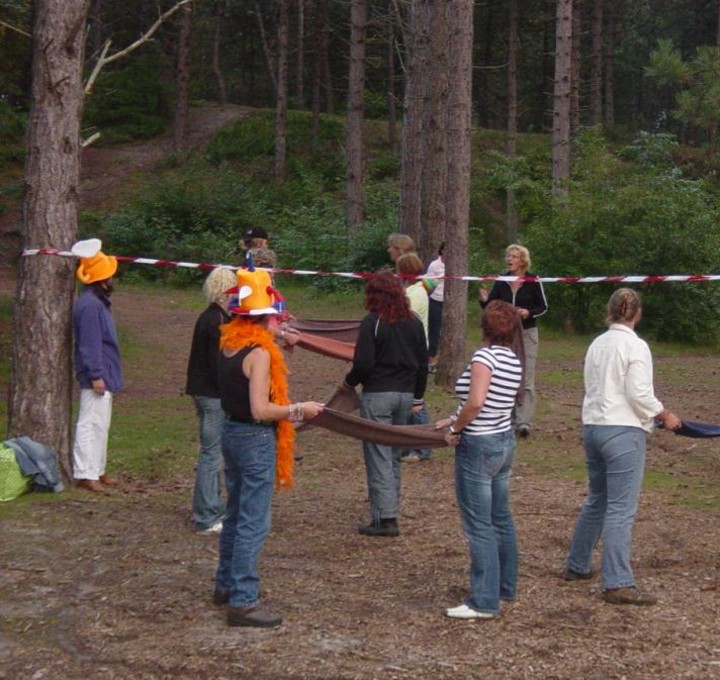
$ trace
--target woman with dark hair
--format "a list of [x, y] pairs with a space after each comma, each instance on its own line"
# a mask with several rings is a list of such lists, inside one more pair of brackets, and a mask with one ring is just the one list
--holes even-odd
[[602, 536], [603, 543], [601, 572], [604, 590], [603, 599], [610, 604], [653, 605], [655, 597], [637, 590], [631, 564], [632, 531], [643, 477], [647, 434], [651, 432], [655, 421], [661, 422], [665, 429], [674, 430], [681, 426], [681, 421], [675, 414], [667, 410], [654, 394], [652, 357], [648, 345], [636, 335], [634, 328], [642, 316], [641, 299], [636, 291], [626, 288], [615, 290], [608, 303], [607, 312], [608, 330], [593, 341], [586, 354], [584, 366], [585, 393], [582, 410], [583, 436], [589, 489], [587, 499], [579, 515], [567, 560], [566, 579], [572, 581], [591, 579], [592, 552]]
[[522, 371], [521, 361], [512, 349], [522, 329], [516, 309], [508, 303], [496, 300], [488, 303], [482, 318], [484, 345], [474, 353], [470, 364], [457, 380], [455, 390], [461, 401], [455, 415], [436, 423], [438, 429], [448, 428], [446, 443], [455, 446], [455, 478], [458, 506], [464, 530], [469, 544], [471, 561], [470, 594], [461, 605], [446, 610], [447, 617], [463, 619], [492, 619], [500, 613], [500, 600], [514, 601], [516, 594], [518, 553], [515, 530], [509, 502], [509, 482], [516, 445], [512, 422], [512, 412], [521, 383]]
[[[428, 356], [425, 333], [421, 321], [411, 311], [401, 283], [388, 271], [380, 271], [367, 282], [365, 293], [365, 308], [368, 312], [361, 323], [352, 368], [345, 378], [345, 386], [352, 388], [362, 383], [361, 414], [364, 418], [378, 422], [396, 425], [408, 425], [412, 406], [422, 406], [426, 384]], [[363, 441], [363, 448], [372, 515], [371, 524], [359, 528], [360, 534], [370, 536], [399, 536], [397, 518], [400, 496], [401, 472], [400, 460], [402, 449]]]
[[257, 567], [259, 555], [270, 528], [273, 486], [288, 487], [292, 484], [294, 430], [292, 422], [313, 418], [322, 411], [324, 405], [314, 402], [290, 403], [288, 396], [287, 367], [282, 353], [268, 327], [270, 319], [278, 314], [275, 307], [276, 297], [268, 271], [240, 269], [237, 274], [237, 287], [229, 292], [237, 293], [238, 302], [228, 310], [236, 316], [221, 328], [218, 379], [222, 407], [226, 415], [221, 434], [227, 492], [227, 506], [221, 534], [214, 600], [217, 605], [229, 603], [227, 622], [232, 626], [274, 627], [282, 623], [282, 618], [259, 607], [259, 578]]

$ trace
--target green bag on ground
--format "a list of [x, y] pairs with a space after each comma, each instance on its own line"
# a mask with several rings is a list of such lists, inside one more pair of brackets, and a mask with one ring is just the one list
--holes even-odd
[[0, 443], [0, 502], [4, 502], [12, 500], [29, 491], [31, 487], [31, 477], [23, 475], [17, 463], [14, 450]]

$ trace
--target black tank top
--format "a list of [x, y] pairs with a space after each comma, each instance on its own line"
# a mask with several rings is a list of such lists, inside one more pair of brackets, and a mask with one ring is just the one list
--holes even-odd
[[255, 422], [251, 412], [250, 401], [249, 380], [242, 369], [244, 358], [258, 346], [252, 345], [242, 349], [235, 355], [228, 357], [221, 351], [218, 358], [218, 381], [222, 408], [229, 418], [237, 421], [251, 423]]

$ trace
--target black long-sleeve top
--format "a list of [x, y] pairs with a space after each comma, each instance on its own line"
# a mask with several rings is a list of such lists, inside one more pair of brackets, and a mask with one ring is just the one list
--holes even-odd
[[220, 326], [230, 320], [229, 316], [220, 305], [212, 302], [202, 313], [196, 321], [188, 364], [187, 373], [186, 394], [214, 398], [220, 398], [218, 379], [218, 361], [220, 334]]
[[414, 314], [407, 320], [392, 324], [380, 321], [376, 314], [368, 314], [361, 322], [352, 368], [345, 378], [345, 383], [352, 387], [361, 383], [365, 392], [411, 392], [416, 400], [423, 400], [427, 379], [428, 352], [425, 334], [422, 323]]
[[[543, 287], [541, 281], [524, 281], [514, 293], [509, 282], [496, 280], [489, 293], [487, 301], [480, 303], [483, 308], [491, 301], [496, 299], [507, 302], [515, 306], [529, 311], [529, 316], [521, 320], [524, 329], [535, 327], [536, 323], [535, 319], [547, 312], [548, 306]], [[532, 277], [537, 275], [527, 271], [525, 276]], [[505, 272], [502, 276], [512, 276], [511, 272]]]

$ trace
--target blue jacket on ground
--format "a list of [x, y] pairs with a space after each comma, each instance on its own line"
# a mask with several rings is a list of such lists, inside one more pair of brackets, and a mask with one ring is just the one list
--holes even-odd
[[123, 386], [119, 347], [115, 327], [110, 310], [110, 300], [99, 286], [89, 285], [76, 301], [73, 310], [73, 317], [75, 337], [75, 350], [74, 354], [77, 379], [82, 389], [92, 389], [92, 380], [100, 378], [104, 380], [106, 389], [113, 393], [119, 391]]

